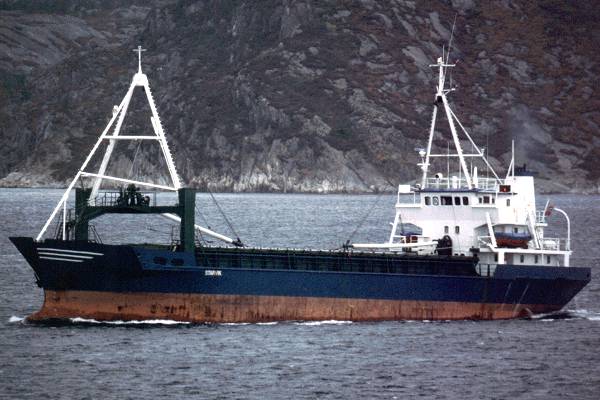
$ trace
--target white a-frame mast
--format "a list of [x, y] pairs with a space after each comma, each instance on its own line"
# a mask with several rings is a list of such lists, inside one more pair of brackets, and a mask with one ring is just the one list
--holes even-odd
[[[172, 158], [149, 85], [148, 78], [141, 70], [141, 53], [146, 50], [139, 47], [134, 51], [138, 52], [138, 71], [134, 76], [127, 92], [120, 104], [114, 107], [112, 117], [63, 195], [42, 229], [36, 238], [37, 241], [41, 240], [48, 227], [61, 208], [63, 208], [63, 240], [65, 235], [66, 213], [66, 203], [71, 191], [79, 179], [83, 177], [90, 177], [94, 178], [90, 199], [93, 203], [98, 193], [102, 180], [110, 180], [118, 182], [128, 183], [165, 190], [176, 191], [181, 187], [180, 181]], [[163, 185], [106, 175], [106, 169], [117, 140], [156, 140], [160, 146], [167, 165], [171, 180], [171, 186]], [[146, 135], [126, 136], [120, 135], [121, 128], [131, 100], [133, 92], [138, 86], [143, 88], [151, 110], [151, 119], [154, 135]], [[90, 161], [101, 145], [105, 140], [109, 142], [97, 174], [85, 171]], [[109, 133], [114, 124], [113, 134]]]
[[[429, 134], [428, 142], [424, 158], [420, 164], [422, 171], [422, 175], [421, 188], [427, 188], [427, 177], [431, 163], [431, 158], [456, 156], [459, 160], [461, 172], [464, 177], [466, 189], [472, 190], [476, 185], [476, 181], [473, 177], [471, 172], [467, 166], [466, 157], [476, 157], [482, 159], [498, 181], [500, 180], [480, 148], [476, 145], [471, 137], [450, 107], [446, 94], [454, 90], [453, 88], [445, 89], [446, 68], [453, 67], [456, 65], [448, 63], [448, 56], [445, 61], [443, 57], [439, 57], [436, 64], [429, 65], [430, 67], [439, 68], [438, 82]], [[456, 150], [456, 154], [432, 154], [432, 145], [437, 119], [438, 107], [443, 106], [452, 136], [454, 146]], [[472, 145], [474, 150], [474, 154], [464, 154], [455, 123], [459, 126], [466, 137]]]
[[[89, 201], [94, 203], [103, 180], [108, 180], [165, 190], [176, 191], [181, 188], [181, 184], [172, 157], [150, 88], [147, 76], [142, 72], [141, 63], [141, 53], [146, 50], [139, 47], [134, 51], [138, 53], [138, 71], [134, 76], [127, 92], [120, 104], [113, 109], [113, 115], [75, 176], [69, 185], [40, 232], [36, 238], [39, 242], [62, 207], [63, 212], [62, 229], [64, 241], [66, 237], [66, 205], [71, 191], [80, 178], [89, 177], [94, 179]], [[158, 142], [165, 160], [171, 180], [171, 185], [163, 185], [106, 175], [106, 170], [117, 140], [153, 140]], [[123, 122], [134, 91], [138, 87], [143, 88], [151, 111], [151, 121], [154, 135], [120, 135]], [[86, 172], [86, 168], [104, 140], [109, 142], [97, 173]], [[196, 225], [197, 230], [221, 240], [236, 245], [241, 245], [239, 239], [235, 240], [206, 228]], [[167, 218], [177, 221], [181, 221], [178, 216], [170, 214], [162, 214]]]
[[146, 139], [157, 140], [159, 143], [168, 168], [174, 190], [180, 189], [180, 182], [175, 167], [158, 114], [154, 100], [151, 93], [148, 80], [146, 75], [142, 73], [141, 64], [141, 53], [146, 50], [139, 47], [134, 51], [138, 53], [138, 71], [134, 76], [130, 86], [123, 100], [123, 104], [119, 112], [117, 112], [119, 116], [115, 127], [111, 135], [105, 137], [109, 142], [97, 174], [96, 174], [90, 197], [92, 200], [96, 198], [102, 181], [105, 177], [105, 172], [117, 139], [120, 133], [125, 116], [135, 88], [142, 87], [146, 96], [152, 114], [151, 120], [154, 136], [140, 137], [124, 137], [122, 136], [118, 139]]

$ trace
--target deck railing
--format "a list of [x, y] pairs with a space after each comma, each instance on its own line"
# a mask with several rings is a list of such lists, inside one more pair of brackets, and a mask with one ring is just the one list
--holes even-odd
[[546, 212], [537, 210], [536, 213], [536, 223], [546, 223], [546, 218], [545, 213]]
[[130, 197], [126, 197], [126, 192], [112, 191], [100, 192], [95, 198], [89, 200], [89, 205], [93, 206], [108, 207], [120, 205], [157, 205], [157, 192], [154, 191], [150, 192], [135, 192], [140, 196]]
[[543, 250], [566, 251], [570, 249], [569, 239], [565, 238], [544, 238], [539, 241]]
[[[441, 189], [439, 190], [448, 189], [458, 189], [467, 187], [467, 182], [465, 178], [451, 177], [445, 177], [441, 178], [427, 178], [426, 183], [426, 188]], [[477, 178], [473, 183], [474, 187], [481, 190], [496, 191], [498, 188], [498, 181], [494, 178]]]

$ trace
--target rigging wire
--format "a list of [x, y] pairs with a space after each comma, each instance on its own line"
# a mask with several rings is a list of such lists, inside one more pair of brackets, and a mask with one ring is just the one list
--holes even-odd
[[141, 140], [138, 140], [138, 144], [137, 144], [131, 164], [130, 170], [128, 175], [130, 180], [132, 177], [133, 171], [136, 159], [141, 146], [142, 142]]
[[221, 214], [232, 233], [233, 233], [238, 241], [240, 241], [239, 236], [233, 225], [227, 216], [214, 196], [207, 184], [207, 191], [215, 204], [220, 214]]
[[166, 231], [154, 228], [150, 226], [147, 226], [146, 229], [148, 229], [150, 231], [167, 235], [170, 235], [173, 228], [177, 226], [172, 224], [171, 224], [167, 225], [171, 228], [169, 231]]
[[382, 191], [377, 196], [375, 200], [369, 209], [363, 216], [359, 222], [359, 223], [349, 237], [344, 246], [345, 247], [349, 245], [352, 241], [358, 230], [362, 228], [367, 219], [372, 213], [374, 209], [377, 205], [382, 196], [386, 193]]
[[211, 229], [210, 225], [207, 218], [206, 217], [198, 207], [197, 203], [196, 205], [195, 203], [195, 210], [198, 215], [199, 213], [199, 215], [201, 219], [207, 227], [207, 228]]

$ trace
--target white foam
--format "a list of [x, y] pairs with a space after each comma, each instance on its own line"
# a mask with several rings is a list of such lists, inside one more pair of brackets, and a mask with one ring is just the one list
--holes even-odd
[[173, 320], [163, 320], [159, 319], [149, 320], [132, 320], [124, 321], [120, 320], [114, 321], [100, 321], [93, 319], [89, 319], [77, 317], [75, 318], [70, 318], [71, 323], [82, 323], [99, 324], [122, 325], [133, 325], [146, 324], [167, 325], [186, 324], [190, 324], [190, 322], [177, 321]]
[[271, 325], [275, 325], [279, 323], [275, 321], [272, 322], [260, 322], [256, 324], [259, 325], [267, 325], [265, 326]]
[[336, 325], [351, 324], [352, 322], [353, 321], [332, 320], [325, 320], [323, 321], [317, 321], [301, 322], [297, 322], [294, 324], [301, 325], [310, 326], [331, 325]]
[[600, 321], [600, 312], [585, 310], [587, 309], [577, 309], [573, 310], [567, 310], [568, 313], [578, 318], [583, 318], [592, 321]]
[[22, 322], [26, 319], [22, 317], [12, 316], [11, 316], [8, 321], [10, 323]]

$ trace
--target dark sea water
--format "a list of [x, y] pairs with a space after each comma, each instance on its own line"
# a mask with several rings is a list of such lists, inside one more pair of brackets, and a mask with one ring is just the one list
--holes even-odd
[[[62, 192], [54, 190], [0, 189], [0, 399], [153, 399], [157, 398], [338, 399], [394, 399], [417, 398], [452, 399], [600, 399], [600, 196], [551, 196], [555, 204], [571, 215], [574, 256], [571, 265], [592, 267], [592, 282], [558, 315], [526, 320], [479, 322], [416, 322], [352, 323], [337, 321], [303, 323], [190, 325], [161, 321], [105, 324], [76, 320], [58, 326], [26, 324], [22, 319], [39, 308], [43, 298], [30, 269], [8, 240], [8, 235], [36, 235]], [[216, 196], [244, 242], [258, 246], [337, 248], [353, 235], [353, 241], [385, 241], [393, 215], [394, 196], [368, 196], [249, 194], [221, 194]], [[104, 217], [96, 224], [104, 242], [135, 241], [170, 241], [171, 224], [158, 217], [147, 220], [140, 217]], [[228, 233], [227, 226], [206, 194], [197, 198], [210, 227]], [[557, 213], [551, 220], [556, 226], [556, 236], [565, 236], [565, 223]]]

